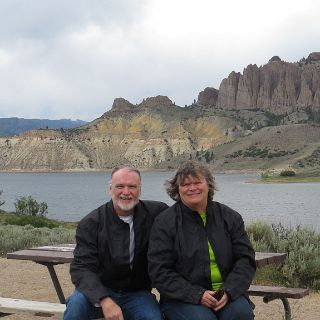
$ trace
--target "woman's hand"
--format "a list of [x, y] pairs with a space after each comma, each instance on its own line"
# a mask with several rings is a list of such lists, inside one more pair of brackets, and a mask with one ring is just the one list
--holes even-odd
[[214, 308], [213, 309], [215, 312], [220, 310], [221, 309], [227, 304], [228, 300], [228, 296], [224, 291], [224, 293], [221, 299], [218, 301], [217, 302]]
[[211, 291], [207, 290], [203, 293], [203, 295], [201, 299], [200, 304], [209, 308], [214, 309], [216, 307], [217, 301], [213, 296], [214, 292], [215, 291]]
[[215, 292], [213, 291], [206, 290], [203, 295], [201, 299], [200, 304], [205, 306], [214, 310], [215, 312], [220, 310], [221, 309], [226, 305], [228, 301], [228, 297], [225, 291], [222, 297], [219, 301], [214, 298], [213, 296]]

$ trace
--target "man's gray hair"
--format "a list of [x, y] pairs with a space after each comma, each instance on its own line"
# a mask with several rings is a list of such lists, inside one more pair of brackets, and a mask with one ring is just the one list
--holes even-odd
[[122, 166], [116, 167], [112, 170], [111, 175], [111, 180], [113, 176], [117, 171], [124, 169], [126, 169], [128, 171], [132, 172], [136, 172], [138, 175], [141, 181], [141, 176], [140, 171], [136, 168], [130, 166], [124, 165], [126, 166]]

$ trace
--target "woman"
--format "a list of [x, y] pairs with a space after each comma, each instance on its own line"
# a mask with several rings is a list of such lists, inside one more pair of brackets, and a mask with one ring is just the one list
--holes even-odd
[[174, 177], [165, 183], [167, 194], [177, 202], [158, 216], [153, 225], [150, 238], [148, 255], [149, 263], [149, 272], [153, 285], [160, 292], [162, 309], [167, 320], [250, 320], [254, 318], [252, 307], [248, 299], [245, 295], [254, 276], [256, 268], [254, 251], [245, 231], [243, 220], [239, 213], [220, 203], [212, 201], [215, 189], [214, 179], [209, 169], [203, 164], [193, 161], [188, 161], [180, 166]]

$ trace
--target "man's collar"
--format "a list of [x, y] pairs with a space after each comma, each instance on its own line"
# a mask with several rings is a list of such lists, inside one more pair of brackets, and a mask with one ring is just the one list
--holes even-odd
[[[133, 214], [134, 220], [136, 216], [140, 216], [141, 215], [141, 211], [145, 211], [142, 205], [141, 204], [141, 200], [139, 200], [139, 201], [135, 206], [133, 209], [132, 216]], [[117, 213], [114, 207], [112, 199], [111, 198], [108, 204], [109, 204], [114, 217], [120, 222], [121, 221], [118, 214]], [[139, 213], [139, 214], [136, 213], [140, 212]]]

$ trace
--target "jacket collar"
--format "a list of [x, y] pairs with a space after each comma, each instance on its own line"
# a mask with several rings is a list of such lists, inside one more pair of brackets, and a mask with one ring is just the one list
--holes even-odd
[[[198, 214], [198, 212], [191, 209], [182, 203], [182, 201], [179, 201], [178, 203], [182, 212], [189, 214]], [[207, 215], [210, 210], [211, 212], [212, 206], [212, 201], [208, 201], [207, 204], [206, 211]]]
[[[144, 220], [144, 218], [147, 213], [140, 199], [139, 202], [137, 204], [134, 208], [133, 216], [133, 220], [135, 224], [139, 224], [140, 222]], [[107, 204], [108, 211], [112, 213], [111, 214], [113, 218], [114, 221], [119, 224], [123, 223], [123, 222], [119, 217], [114, 208], [112, 198]]]
[[198, 214], [198, 212], [193, 210], [184, 204], [183, 203], [182, 201], [179, 201], [179, 205], [182, 213], [190, 214], [194, 215], [192, 214]]

